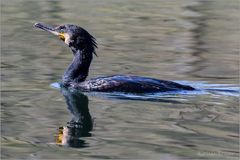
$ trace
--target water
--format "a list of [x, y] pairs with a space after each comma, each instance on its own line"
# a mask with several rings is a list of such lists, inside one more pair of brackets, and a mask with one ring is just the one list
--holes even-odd
[[[239, 153], [239, 96], [238, 92], [239, 74], [238, 70], [239, 58], [239, 25], [238, 2], [234, 0], [202, 1], [193, 0], [171, 1], [140, 1], [136, 0], [126, 1], [63, 1], [4, 0], [2, 4], [1, 31], [2, 35], [1, 62], [1, 97], [1, 126], [2, 159], [238, 159]], [[179, 81], [207, 90], [189, 93], [146, 95], [105, 94], [93, 93], [76, 94], [70, 91], [61, 91], [51, 86], [60, 79], [65, 68], [71, 60], [72, 55], [67, 47], [55, 37], [32, 27], [35, 22], [43, 22], [51, 24], [73, 23], [81, 25], [97, 38], [99, 46], [90, 71], [90, 78], [120, 73], [147, 76], [162, 79]], [[87, 126], [76, 129], [76, 144], [67, 133], [67, 127], [80, 127], [67, 122], [79, 121], [79, 117], [86, 117], [79, 125]], [[85, 110], [79, 109], [81, 105]], [[65, 104], [66, 100], [71, 103]]]

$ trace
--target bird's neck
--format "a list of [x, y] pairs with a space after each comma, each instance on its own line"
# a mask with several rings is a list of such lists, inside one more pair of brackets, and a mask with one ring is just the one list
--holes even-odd
[[92, 53], [87, 53], [90, 51], [86, 50], [82, 50], [72, 49], [74, 57], [71, 63], [68, 67], [64, 74], [62, 79], [63, 81], [63, 83], [68, 84], [73, 82], [75, 83], [84, 82], [88, 75], [89, 69], [92, 59]]

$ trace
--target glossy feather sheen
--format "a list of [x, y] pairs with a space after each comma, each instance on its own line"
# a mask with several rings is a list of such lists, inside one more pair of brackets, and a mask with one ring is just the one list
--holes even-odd
[[114, 75], [116, 76], [101, 77], [94, 79], [89, 80], [79, 83], [72, 84], [72, 87], [85, 91], [91, 91], [112, 92], [117, 92], [138, 93], [142, 93], [161, 92], [171, 91], [182, 90], [193, 90], [195, 89], [189, 86], [183, 85], [170, 81], [161, 80], [150, 78], [137, 76], [127, 75]]

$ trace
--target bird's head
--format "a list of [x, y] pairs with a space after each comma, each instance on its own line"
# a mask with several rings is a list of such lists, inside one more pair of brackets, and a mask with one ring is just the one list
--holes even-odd
[[35, 22], [34, 27], [39, 28], [53, 34], [54, 35], [58, 36], [58, 38], [65, 42], [72, 50], [73, 52], [77, 52], [78, 50], [83, 51], [94, 53], [96, 56], [95, 49], [97, 46], [96, 39], [91, 35], [84, 29], [81, 27], [74, 25], [70, 24], [60, 25], [55, 27], [41, 23], [36, 23]]

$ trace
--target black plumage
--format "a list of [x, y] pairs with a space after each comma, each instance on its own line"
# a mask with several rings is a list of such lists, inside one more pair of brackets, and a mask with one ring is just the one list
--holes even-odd
[[71, 87], [83, 91], [89, 91], [112, 92], [140, 93], [163, 92], [169, 91], [188, 90], [194, 90], [194, 88], [190, 86], [180, 84], [175, 82], [145, 77], [136, 76], [128, 75], [119, 75], [104, 77], [95, 78], [95, 79], [86, 80], [89, 72], [89, 68], [94, 54], [97, 55], [95, 50], [97, 47], [96, 39], [91, 35], [84, 29], [78, 26], [69, 24], [65, 25], [61, 25], [56, 27], [52, 27], [41, 23], [36, 23], [35, 27], [43, 29], [56, 35], [68, 45], [71, 49], [73, 53], [73, 59], [63, 75], [62, 81], [63, 85], [67, 87]]

